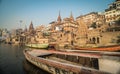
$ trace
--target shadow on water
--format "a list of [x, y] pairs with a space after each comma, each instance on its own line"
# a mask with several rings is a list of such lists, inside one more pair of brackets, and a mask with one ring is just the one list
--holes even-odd
[[32, 64], [26, 60], [24, 60], [23, 63], [23, 67], [26, 73], [29, 74], [51, 74], [45, 71], [40, 69]]
[[0, 74], [3, 74], [4, 73], [0, 67]]

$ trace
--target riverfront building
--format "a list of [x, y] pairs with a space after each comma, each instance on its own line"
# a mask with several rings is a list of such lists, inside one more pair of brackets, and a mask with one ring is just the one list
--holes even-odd
[[105, 10], [105, 14], [106, 22], [109, 23], [113, 22], [119, 19], [120, 17], [120, 0], [116, 0], [116, 1], [110, 4], [109, 5], [108, 9]]
[[75, 20], [74, 22], [74, 18], [72, 14], [72, 12], [69, 18], [65, 18], [62, 20], [59, 12], [59, 15], [57, 19], [57, 21], [51, 23], [51, 38], [54, 42], [55, 41], [62, 46], [63, 45], [67, 44], [68, 45], [73, 45], [75, 41], [74, 40], [74, 39], [76, 35], [76, 33], [78, 29], [78, 24]]
[[[35, 28], [33, 27], [33, 23], [31, 22], [28, 29], [26, 27], [24, 31], [19, 29], [15, 31], [15, 34], [12, 34], [11, 37], [12, 39], [20, 41], [18, 40], [21, 40], [25, 42], [23, 43], [40, 43], [40, 39], [45, 38], [49, 39], [48, 42], [52, 44], [53, 43], [58, 44], [62, 46], [74, 46], [87, 47], [100, 46], [109, 45], [113, 45], [117, 44], [118, 37], [120, 34], [120, 27], [118, 22], [116, 25], [115, 22], [113, 24], [113, 21], [117, 21], [116, 20], [119, 22], [120, 14], [120, 0], [116, 0], [116, 1], [110, 4], [108, 9], [106, 9], [104, 13], [96, 12], [91, 12], [87, 14], [78, 16], [76, 19], [73, 16], [72, 11], [69, 17], [61, 19], [60, 11], [56, 21], [51, 22], [49, 26], [45, 27], [47, 26], [42, 25]], [[21, 38], [17, 39], [19, 35]], [[112, 22], [112, 26], [110, 23]], [[22, 38], [24, 38], [25, 39], [22, 40]]]

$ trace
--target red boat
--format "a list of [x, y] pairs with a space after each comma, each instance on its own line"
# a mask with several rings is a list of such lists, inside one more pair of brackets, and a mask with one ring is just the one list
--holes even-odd
[[99, 51], [120, 51], [120, 45], [114, 45], [116, 46], [112, 46], [100, 47], [88, 48], [82, 48], [78, 46], [74, 46], [75, 49], [80, 50], [86, 50]]

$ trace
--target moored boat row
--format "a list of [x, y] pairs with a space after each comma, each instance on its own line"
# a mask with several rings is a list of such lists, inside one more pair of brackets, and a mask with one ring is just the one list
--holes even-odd
[[[50, 73], [55, 74], [104, 74], [108, 73], [107, 74], [111, 73], [116, 74], [118, 73], [119, 74], [120, 64], [120, 58], [119, 60], [120, 53], [118, 52], [108, 52], [111, 51], [116, 51], [120, 50], [120, 46], [115, 46], [103, 48], [87, 48], [74, 47], [74, 49], [62, 49], [50, 50], [46, 50], [49, 46], [48, 39], [39, 39], [42, 41], [38, 43], [30, 43], [25, 45], [33, 49], [25, 49], [24, 52], [25, 57], [29, 62], [38, 67]], [[52, 44], [55, 46], [53, 47], [56, 47], [56, 44]], [[58, 49], [59, 47], [59, 45], [57, 45]], [[111, 63], [113, 64], [113, 66], [110, 64]], [[110, 63], [106, 63], [106, 62], [110, 62]], [[35, 49], [36, 48], [38, 49]], [[39, 49], [41, 50], [38, 50]]]

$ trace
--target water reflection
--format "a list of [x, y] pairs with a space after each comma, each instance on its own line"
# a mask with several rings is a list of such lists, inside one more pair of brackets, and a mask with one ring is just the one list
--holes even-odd
[[0, 74], [25, 74], [24, 71], [22, 67], [22, 62], [24, 58], [25, 60], [23, 53], [23, 51], [24, 47], [22, 47], [14, 45], [4, 44], [0, 44]]
[[47, 72], [40, 69], [32, 64], [26, 60], [23, 61], [23, 66], [26, 73], [29, 74], [51, 74]]
[[36, 68], [32, 65], [28, 64], [28, 62], [24, 62], [25, 58], [23, 54], [23, 50], [26, 48], [23, 46], [14, 45], [4, 44], [0, 44], [0, 74], [49, 74], [47, 73], [46, 72]]

